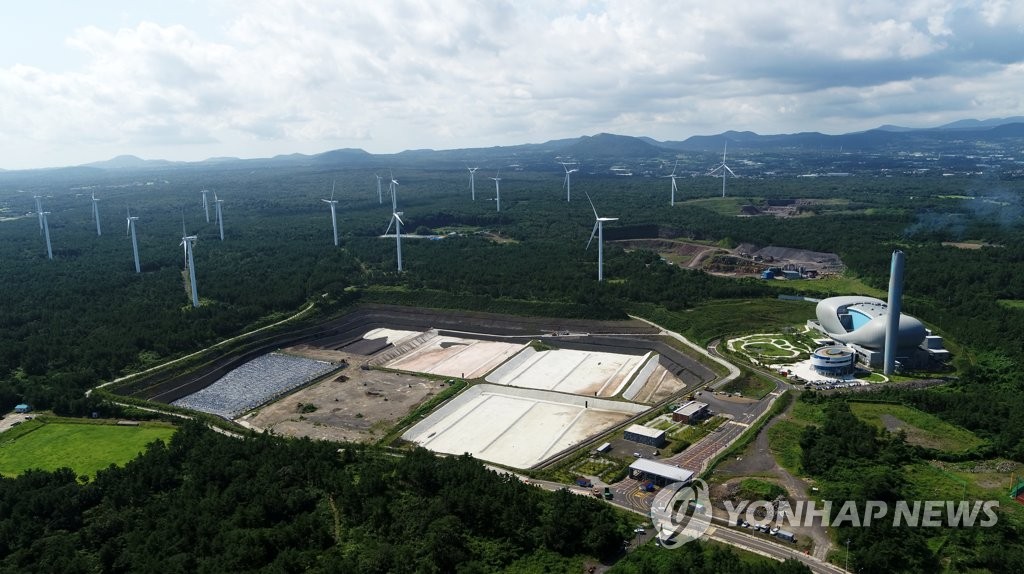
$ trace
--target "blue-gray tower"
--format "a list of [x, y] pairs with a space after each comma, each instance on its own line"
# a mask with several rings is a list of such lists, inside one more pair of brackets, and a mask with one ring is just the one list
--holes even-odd
[[888, 304], [884, 353], [883, 374], [890, 375], [894, 373], [901, 311], [902, 288], [904, 268], [904, 255], [902, 251], [896, 250], [892, 253], [888, 300]]

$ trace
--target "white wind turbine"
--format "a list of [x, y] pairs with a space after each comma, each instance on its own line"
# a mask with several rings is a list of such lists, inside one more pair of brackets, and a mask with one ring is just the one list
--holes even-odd
[[99, 198], [98, 200], [93, 192], [92, 196], [92, 209], [98, 237], [101, 235], [101, 228], [99, 215], [98, 204]]
[[183, 222], [183, 234], [181, 246], [183, 246], [185, 254], [187, 269], [189, 273], [191, 289], [192, 302], [194, 307], [199, 307], [199, 302], [198, 298], [193, 253], [194, 245], [197, 240], [197, 236], [193, 235], [189, 236], [185, 230], [184, 219]]
[[41, 201], [42, 197], [39, 195], [34, 195], [33, 197], [35, 201], [36, 207], [36, 211], [39, 223], [40, 233], [42, 233], [44, 227], [43, 222], [43, 218]]
[[676, 171], [678, 163], [678, 159], [677, 159], [674, 166], [671, 174], [665, 177], [671, 178], [671, 193], [670, 206], [674, 206], [675, 200], [675, 195], [677, 191], [677, 187], [676, 178], [677, 178]]
[[566, 189], [567, 193], [567, 202], [571, 202], [571, 174], [580, 170], [577, 168], [570, 169], [566, 166], [575, 164], [572, 162], [559, 162], [563, 167], [565, 171], [565, 177], [563, 185]]
[[51, 213], [50, 212], [40, 211], [39, 213], [42, 219], [46, 245], [48, 259], [52, 260], [53, 258], [48, 225], [48, 220], [47, 216]]
[[330, 205], [333, 230], [334, 245], [338, 247], [338, 233], [336, 217], [336, 206], [338, 201], [333, 199], [335, 191], [335, 182], [332, 180], [332, 190], [331, 199], [324, 199], [320, 200]]
[[587, 250], [596, 233], [598, 240], [598, 282], [603, 281], [603, 222], [617, 221], [620, 218], [599, 217], [589, 194], [586, 194], [595, 216], [595, 225], [586, 248]]
[[391, 174], [390, 172], [391, 178], [389, 189], [392, 199], [393, 209], [393, 213], [397, 212], [397, 190], [399, 183], [395, 178], [392, 171]]
[[375, 174], [375, 176], [377, 180], [377, 187], [379, 200], [379, 204], [382, 204], [382, 188], [381, 184], [382, 178], [379, 174]]
[[207, 195], [209, 190], [203, 189], [200, 193], [202, 194], [203, 200], [203, 206], [206, 222], [209, 223], [210, 219], [208, 205], [208, 199]]
[[141, 272], [136, 236], [136, 225], [135, 223], [139, 217], [130, 215], [130, 208], [127, 208], [127, 225], [126, 234], [130, 233], [132, 244], [136, 274]]
[[401, 216], [405, 213], [394, 211], [391, 220], [387, 229], [385, 232], [385, 237], [390, 230], [392, 225], [395, 225], [396, 248], [397, 252], [397, 268], [400, 273], [403, 269], [402, 262], [401, 237], [402, 236], [401, 227], [403, 223]]
[[475, 201], [475, 171], [480, 168], [476, 167], [469, 168], [467, 164], [467, 170], [469, 171], [470, 177], [471, 196], [473, 201]]
[[727, 142], [726, 143], [723, 152], [723, 158], [722, 163], [712, 170], [709, 174], [714, 174], [717, 170], [722, 170], [722, 197], [726, 197], [726, 178], [727, 172], [734, 177], [736, 177], [735, 173], [727, 166], [726, 162]]
[[490, 178], [495, 181], [496, 189], [496, 199], [497, 211], [500, 212], [500, 205], [501, 207], [500, 198], [500, 180], [501, 182], [500, 173], [500, 166], [498, 170], [495, 177]]
[[215, 195], [214, 203], [215, 205], [215, 213], [219, 229], [219, 234], [221, 242], [224, 240], [224, 233], [222, 213], [222, 206], [223, 200], [219, 200], [215, 191], [214, 195]]

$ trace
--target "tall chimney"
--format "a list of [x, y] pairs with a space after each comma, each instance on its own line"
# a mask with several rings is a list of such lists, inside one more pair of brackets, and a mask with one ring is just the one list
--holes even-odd
[[884, 352], [884, 361], [883, 374], [890, 375], [894, 373], [897, 347], [897, 341], [899, 333], [899, 322], [901, 311], [902, 288], [904, 267], [904, 255], [902, 251], [896, 250], [892, 253], [888, 300], [888, 311], [886, 323], [886, 330]]

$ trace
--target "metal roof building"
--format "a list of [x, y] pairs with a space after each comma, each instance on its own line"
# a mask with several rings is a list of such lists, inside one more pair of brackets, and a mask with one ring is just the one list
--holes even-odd
[[664, 445], [665, 441], [665, 431], [652, 428], [637, 424], [633, 424], [625, 430], [624, 438], [631, 441], [656, 447], [660, 447]]
[[640, 458], [629, 466], [632, 474], [637, 475], [641, 478], [654, 480], [657, 484], [663, 484], [675, 482], [689, 483], [692, 479], [694, 475], [693, 471], [666, 464], [653, 460]]

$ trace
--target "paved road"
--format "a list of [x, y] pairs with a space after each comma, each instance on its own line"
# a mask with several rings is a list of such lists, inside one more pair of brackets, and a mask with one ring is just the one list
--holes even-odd
[[846, 570], [803, 553], [792, 547], [784, 545], [737, 530], [720, 526], [712, 526], [706, 535], [711, 539], [780, 560], [791, 559], [798, 560], [806, 565], [816, 574], [846, 574]]

